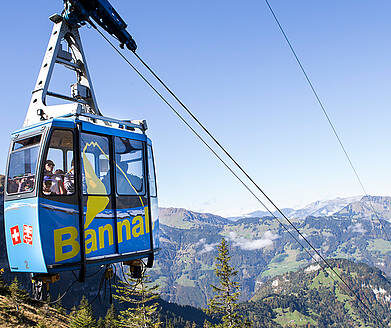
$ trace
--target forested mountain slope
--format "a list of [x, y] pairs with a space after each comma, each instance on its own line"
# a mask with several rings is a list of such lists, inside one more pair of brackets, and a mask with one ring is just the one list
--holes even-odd
[[[161, 227], [161, 251], [157, 256], [156, 265], [150, 272], [154, 280], [161, 286], [162, 299], [184, 305], [205, 306], [207, 299], [211, 297], [210, 283], [215, 283], [214, 266], [217, 245], [224, 236], [230, 244], [232, 263], [238, 270], [238, 279], [242, 289], [242, 301], [246, 301], [252, 297], [262, 283], [273, 277], [287, 272], [294, 271], [311, 263], [311, 259], [272, 217], [245, 217], [234, 221], [212, 214], [198, 213], [182, 209], [160, 209]], [[357, 262], [363, 262], [379, 268], [389, 276], [391, 272], [391, 245], [370, 207], [369, 201], [376, 210], [388, 235], [391, 235], [391, 226], [388, 220], [391, 216], [391, 197], [364, 197], [340, 208], [346, 200], [332, 201], [329, 207], [325, 202], [306, 207], [312, 209], [337, 209], [337, 212], [329, 216], [311, 216], [295, 219], [295, 224], [326, 258], [348, 258]], [[94, 277], [84, 285], [76, 284], [73, 291], [74, 295], [85, 295], [90, 299], [96, 297], [98, 281]], [[4, 246], [3, 215], [3, 199], [1, 194], [0, 199], [0, 241]], [[0, 254], [0, 266], [7, 267], [5, 246]], [[54, 297], [64, 290], [60, 286], [53, 286]], [[61, 281], [69, 284], [75, 278], [70, 274]], [[64, 301], [68, 306], [73, 300], [65, 298]], [[19, 280], [27, 282], [28, 278], [21, 276]]]
[[[381, 327], [381, 325], [357, 300], [337, 278], [333, 279], [333, 274], [330, 270], [326, 273], [317, 265], [311, 265], [296, 272], [277, 276], [266, 283], [258, 285], [257, 290], [251, 302], [244, 303], [242, 309], [250, 315], [252, 322], [256, 323], [255, 327], [264, 327], [273, 322], [272, 327], [356, 327]], [[384, 322], [386, 327], [391, 321], [391, 283], [380, 270], [361, 264], [351, 262], [347, 260], [331, 260], [330, 262], [335, 270], [359, 296], [381, 322]]]
[[[209, 284], [215, 282], [213, 270], [217, 244], [224, 236], [231, 245], [232, 262], [239, 271], [238, 278], [242, 288], [242, 301], [250, 299], [253, 295], [258, 284], [285, 272], [294, 271], [312, 262], [309, 256], [287, 233], [273, 217], [246, 217], [234, 221], [210, 214], [197, 213], [183, 209], [160, 209], [161, 229], [161, 250], [157, 257], [156, 265], [152, 272], [152, 277], [158, 281], [162, 288], [163, 298], [177, 303], [204, 306], [211, 293]], [[363, 262], [380, 269], [390, 276], [391, 272], [391, 242], [387, 240], [386, 234], [391, 236], [391, 225], [388, 220], [391, 216], [391, 197], [371, 197], [352, 198], [353, 202], [341, 208], [336, 206], [335, 199], [330, 207], [322, 201], [321, 208], [337, 208], [337, 212], [329, 216], [311, 216], [294, 219], [295, 225], [326, 258], [346, 258], [359, 262]], [[371, 205], [376, 209], [386, 233], [382, 229], [374, 213], [368, 209]]]

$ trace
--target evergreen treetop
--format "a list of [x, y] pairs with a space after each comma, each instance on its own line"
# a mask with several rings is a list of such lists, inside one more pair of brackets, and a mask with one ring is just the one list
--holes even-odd
[[87, 299], [83, 296], [80, 302], [80, 304], [77, 310], [73, 312], [70, 322], [70, 328], [95, 328], [96, 326], [96, 322], [93, 316], [92, 309], [91, 305], [89, 304]]
[[224, 237], [218, 247], [218, 254], [216, 258], [217, 263], [216, 264], [215, 274], [219, 280], [218, 286], [212, 285], [211, 286], [215, 294], [213, 298], [209, 300], [206, 312], [210, 315], [221, 317], [221, 324], [213, 325], [207, 322], [205, 323], [204, 327], [222, 327], [241, 328], [247, 326], [247, 322], [238, 312], [238, 302], [240, 294], [239, 290], [240, 286], [238, 282], [234, 280], [238, 272], [230, 263], [231, 258], [229, 254], [228, 244]]
[[137, 279], [130, 277], [132, 276], [128, 273], [116, 288], [116, 294], [114, 297], [123, 303], [127, 303], [130, 307], [124, 311], [120, 311], [118, 318], [118, 327], [141, 328], [157, 328], [161, 327], [161, 323], [159, 315], [159, 307], [156, 301], [159, 297], [157, 290], [159, 285], [152, 285], [152, 282], [143, 269], [141, 278]]

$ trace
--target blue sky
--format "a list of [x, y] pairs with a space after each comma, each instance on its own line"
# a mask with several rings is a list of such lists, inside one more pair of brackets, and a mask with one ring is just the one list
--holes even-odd
[[[277, 27], [263, 1], [171, 1], [167, 2], [111, 0], [114, 6], [129, 25], [129, 30], [137, 42], [139, 55], [146, 60], [256, 179], [281, 207], [304, 205], [315, 200], [362, 194], [360, 187]], [[370, 194], [389, 195], [391, 172], [390, 142], [391, 66], [390, 20], [391, 2], [385, 1], [330, 0], [321, 2], [306, 0], [294, 1], [270, 0], [321, 97], [367, 189]], [[99, 106], [104, 115], [121, 118], [146, 119], [150, 128], [149, 136], [153, 139], [157, 164], [160, 204], [228, 215], [233, 215], [258, 209], [258, 205], [162, 103], [92, 29], [83, 28], [81, 32]], [[0, 146], [4, 155], [0, 165], [0, 172], [4, 172], [10, 133], [22, 125], [52, 26], [47, 16], [61, 11], [62, 1], [6, 2], [2, 8], [0, 21], [2, 50], [0, 54], [1, 66], [0, 90], [3, 104], [1, 108], [3, 127], [0, 131]], [[59, 88], [62, 82], [68, 88], [71, 80], [64, 82], [65, 75], [60, 72], [53, 86]]]

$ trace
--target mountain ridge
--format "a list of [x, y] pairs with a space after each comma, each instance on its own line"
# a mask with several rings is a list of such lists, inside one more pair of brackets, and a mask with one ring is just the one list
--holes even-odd
[[[360, 201], [364, 196], [352, 196], [350, 197], [338, 197], [333, 199], [325, 200], [319, 200], [312, 202], [308, 204], [303, 207], [295, 208], [282, 208], [281, 211], [289, 218], [297, 218], [311, 216], [327, 216], [331, 215], [345, 207], [347, 205], [353, 202]], [[270, 213], [265, 211], [255, 211], [244, 215], [230, 218], [232, 220], [237, 220], [238, 218], [257, 217], [270, 216]], [[274, 211], [273, 214], [278, 217], [282, 217], [278, 211]]]
[[[204, 306], [212, 291], [204, 285], [216, 282], [214, 275], [214, 259], [217, 254], [216, 247], [223, 237], [229, 242], [232, 262], [238, 270], [238, 279], [242, 287], [242, 302], [250, 298], [256, 290], [256, 285], [282, 273], [296, 270], [311, 263], [312, 259], [308, 255], [286, 232], [272, 216], [250, 217], [224, 221], [217, 215], [215, 221], [212, 214], [207, 214], [207, 220], [203, 219], [203, 214], [197, 217], [197, 212], [191, 212], [192, 224], [186, 226], [189, 222], [188, 212], [171, 210], [163, 214], [170, 225], [161, 224], [161, 239], [162, 251], [156, 258], [156, 266], [152, 271], [152, 276], [161, 283], [163, 298], [174, 302], [196, 306]], [[324, 257], [333, 258], [347, 258], [377, 267], [391, 276], [391, 242], [386, 240], [384, 232], [380, 229], [375, 216], [368, 211], [369, 201], [376, 201], [374, 206], [382, 210], [381, 220], [387, 234], [391, 235], [391, 225], [387, 218], [391, 213], [390, 196], [374, 196], [374, 198], [367, 197], [353, 198], [353, 203], [347, 204], [336, 212], [329, 216], [307, 216], [294, 220], [295, 225]], [[175, 218], [170, 221], [170, 213], [175, 213]], [[325, 206], [325, 202], [316, 204], [320, 208]], [[181, 222], [178, 226], [174, 222]], [[352, 207], [354, 211], [348, 210]]]
[[[232, 263], [238, 270], [238, 280], [242, 287], [242, 302], [250, 299], [254, 294], [259, 283], [267, 281], [274, 276], [299, 269], [311, 263], [309, 256], [286, 232], [272, 216], [242, 218], [235, 221], [216, 215], [174, 208], [161, 208], [160, 212], [161, 224], [161, 252], [157, 254], [154, 268], [150, 271], [152, 278], [161, 286], [162, 298], [166, 301], [183, 305], [204, 306], [212, 294], [210, 283], [216, 283], [214, 268], [217, 246], [223, 236], [230, 244]], [[382, 211], [381, 220], [388, 234], [391, 235], [391, 225], [387, 218], [391, 216], [391, 196], [372, 196], [375, 198], [361, 198], [362, 202], [352, 202], [330, 216], [308, 216], [295, 221], [295, 225], [324, 256], [330, 258], [348, 258], [378, 267], [391, 276], [391, 242], [387, 240], [376, 222], [373, 213], [368, 212], [368, 201], [373, 201], [375, 207]], [[94, 286], [76, 287], [78, 293], [95, 297]], [[4, 243], [3, 216], [0, 215], [0, 238]], [[0, 196], [0, 214], [3, 210], [2, 196]], [[6, 263], [6, 255], [3, 251], [0, 257]]]

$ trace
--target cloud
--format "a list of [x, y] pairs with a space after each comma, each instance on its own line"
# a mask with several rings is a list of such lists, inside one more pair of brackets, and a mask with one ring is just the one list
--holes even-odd
[[[244, 250], [258, 250], [273, 245], [273, 241], [279, 237], [278, 235], [273, 233], [270, 231], [266, 231], [262, 237], [262, 238], [253, 240], [249, 239], [239, 236], [234, 232], [232, 232], [228, 235], [227, 239], [232, 243], [234, 247], [239, 247]], [[211, 244], [206, 243], [206, 239], [202, 238], [196, 243], [195, 247], [203, 247], [198, 253], [199, 255], [213, 251], [219, 243], [209, 243]]]
[[200, 246], [206, 242], [205, 238], [203, 238], [199, 240], [200, 241], [196, 243], [195, 246], [196, 247]]
[[203, 249], [199, 252], [199, 254], [203, 254], [214, 250], [214, 248], [220, 243], [213, 243], [211, 244], [205, 244]]
[[357, 223], [357, 224], [349, 226], [349, 230], [350, 228], [352, 232], [355, 232], [363, 234], [367, 231], [363, 228], [363, 227], [361, 223]]
[[261, 239], [255, 239], [253, 240], [247, 239], [243, 237], [237, 236], [236, 232], [231, 232], [228, 237], [228, 239], [232, 242], [234, 247], [239, 247], [244, 250], [256, 250], [264, 248], [273, 245], [273, 241], [279, 237], [278, 235], [274, 234], [270, 231], [266, 231], [262, 237]]
[[198, 243], [196, 243], [195, 247], [202, 247], [201, 251], [198, 252], [199, 255], [213, 251], [213, 249], [220, 243], [215, 243], [207, 244], [205, 238], [201, 238]]

